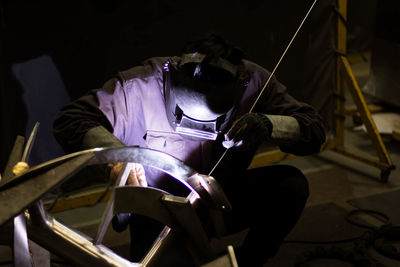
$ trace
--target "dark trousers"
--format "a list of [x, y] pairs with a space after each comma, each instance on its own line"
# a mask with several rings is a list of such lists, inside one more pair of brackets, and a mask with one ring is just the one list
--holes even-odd
[[[261, 266], [270, 258], [276, 254], [283, 240], [297, 222], [304, 208], [308, 195], [308, 182], [302, 173], [296, 168], [286, 165], [274, 165], [231, 174], [223, 184], [225, 192], [233, 207], [231, 212], [224, 214], [225, 223], [228, 233], [233, 233], [248, 228], [250, 229], [242, 247], [234, 249], [240, 266]], [[131, 249], [132, 260], [139, 261], [148, 250], [162, 228], [162, 224], [136, 216], [130, 216], [129, 220], [132, 240]], [[114, 220], [114, 229], [119, 224]]]
[[225, 221], [228, 231], [233, 232], [241, 228], [249, 227], [249, 231], [242, 247], [237, 248], [235, 251], [240, 266], [262, 266], [267, 260], [275, 255], [284, 239], [297, 222], [304, 208], [309, 193], [308, 188], [308, 183], [304, 175], [296, 168], [286, 165], [274, 165], [265, 167], [249, 170], [242, 174], [244, 176], [236, 175], [229, 180], [224, 189], [233, 207], [231, 214], [226, 214]]

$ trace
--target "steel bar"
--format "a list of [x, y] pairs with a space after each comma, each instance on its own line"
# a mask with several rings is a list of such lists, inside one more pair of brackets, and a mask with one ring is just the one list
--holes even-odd
[[[105, 235], [108, 228], [110, 222], [111, 222], [113, 214], [114, 200], [113, 193], [114, 195], [114, 186], [112, 190], [111, 196], [108, 200], [101, 219], [95, 239], [95, 243], [98, 244], [102, 243], [102, 241]], [[125, 185], [132, 167], [132, 163], [129, 163], [125, 162], [118, 176], [115, 186], [121, 186]]]

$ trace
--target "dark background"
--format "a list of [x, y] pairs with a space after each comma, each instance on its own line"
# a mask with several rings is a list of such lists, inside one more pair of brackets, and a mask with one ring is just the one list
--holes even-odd
[[[224, 36], [227, 40], [244, 49], [248, 58], [271, 70], [277, 61], [313, 1], [222, 0], [218, 1], [152, 0], [145, 1], [111, 0], [107, 1], [83, 0], [78, 2], [70, 1], [4, 1], [0, 2], [0, 59], [0, 108], [1, 112], [0, 121], [0, 168], [2, 172], [17, 134], [24, 136], [31, 131], [34, 121], [41, 121], [39, 136], [34, 148], [34, 164], [50, 159], [61, 154], [51, 135], [51, 119], [63, 104], [82, 95], [90, 89], [97, 88], [118, 71], [132, 67], [148, 57], [177, 55], [185, 42], [211, 31]], [[335, 65], [336, 25], [335, 0], [320, 0], [317, 4], [276, 74], [294, 96], [315, 106], [324, 117], [328, 129], [334, 128], [334, 111]], [[376, 0], [349, 0], [348, 22], [349, 34], [349, 51], [356, 53], [369, 51], [373, 43], [375, 28]]]

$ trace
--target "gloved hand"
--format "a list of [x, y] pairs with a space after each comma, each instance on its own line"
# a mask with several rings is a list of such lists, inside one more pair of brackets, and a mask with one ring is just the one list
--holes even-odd
[[[147, 186], [147, 182], [145, 173], [144, 169], [142, 165], [138, 163], [129, 163], [128, 167], [132, 167], [131, 168], [126, 184], [127, 185], [141, 186], [145, 187]], [[124, 164], [123, 162], [117, 162], [119, 163], [114, 163], [107, 165], [111, 168], [110, 175], [110, 179], [114, 184], [119, 174], [122, 170], [122, 168]]]
[[259, 113], [247, 113], [234, 122], [230, 130], [225, 135], [225, 141], [222, 143], [225, 148], [238, 147], [245, 149], [255, 144], [258, 144], [270, 138], [272, 131], [272, 124], [270, 120], [264, 115]]

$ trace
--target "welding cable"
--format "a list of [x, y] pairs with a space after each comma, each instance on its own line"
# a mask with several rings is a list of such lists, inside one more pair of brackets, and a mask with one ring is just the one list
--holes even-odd
[[[364, 266], [385, 266], [378, 262], [369, 254], [368, 249], [372, 247], [379, 253], [385, 256], [396, 260], [400, 260], [400, 253], [392, 243], [400, 241], [400, 226], [393, 226], [389, 216], [382, 212], [366, 209], [355, 209], [357, 210], [350, 211], [346, 217], [346, 221], [351, 224], [368, 230], [356, 237], [346, 239], [327, 241], [288, 240], [283, 241], [283, 243], [305, 244], [326, 245], [333, 244], [354, 242], [354, 248], [349, 250], [339, 247], [332, 247], [328, 248], [322, 247], [318, 247], [313, 251], [303, 253], [303, 259], [298, 260], [294, 266], [309, 266], [306, 264], [316, 259], [327, 258], [336, 259], [352, 263], [356, 266], [361, 263], [365, 264], [367, 262], [375, 265], [361, 265]], [[361, 214], [365, 214], [374, 216], [383, 222], [382, 226], [378, 227], [363, 223], [355, 218]]]
[[[381, 212], [373, 210], [363, 209], [359, 209], [357, 210], [351, 211], [347, 217], [347, 221], [352, 224], [360, 227], [365, 228], [372, 230], [373, 234], [372, 238], [371, 243], [376, 251], [385, 256], [396, 260], [400, 260], [400, 253], [397, 249], [392, 243], [398, 243], [400, 240], [400, 225], [392, 225], [391, 219], [385, 214]], [[383, 219], [384, 225], [377, 227], [362, 223], [352, 218], [360, 214], [366, 214], [375, 216], [379, 219]]]
[[329, 241], [321, 241], [301, 240], [285, 240], [281, 243], [292, 244], [306, 244], [325, 245], [333, 244], [346, 243], [353, 242], [362, 239], [364, 239], [364, 237], [368, 236], [370, 232], [368, 231], [365, 232], [361, 234], [361, 235], [345, 239], [341, 239]]
[[362, 247], [351, 250], [347, 250], [343, 248], [339, 247], [331, 247], [327, 248], [319, 247], [314, 250], [309, 252], [303, 253], [302, 257], [294, 263], [293, 267], [306, 267], [317, 266], [313, 261], [322, 259], [337, 260], [349, 263], [353, 266], [358, 267], [387, 267], [383, 264], [374, 258], [366, 251], [363, 250], [366, 249]]
[[[346, 220], [351, 224], [359, 227], [374, 230], [378, 230], [382, 227], [386, 227], [391, 225], [391, 219], [385, 214], [381, 212], [373, 210], [365, 209], [355, 209], [357, 210], [350, 211], [348, 215], [346, 216]], [[359, 221], [354, 219], [357, 215], [361, 215], [359, 214], [364, 214], [371, 215], [377, 218], [383, 222], [383, 226], [379, 227], [376, 227], [365, 223], [361, 223], [360, 219]]]
[[283, 243], [293, 243], [302, 244], [300, 243], [309, 244], [329, 244], [344, 243], [356, 241], [364, 238], [371, 233], [375, 232], [380, 228], [372, 226], [368, 224], [364, 224], [354, 219], [355, 216], [363, 213], [366, 214], [378, 216], [385, 220], [383, 226], [383, 227], [387, 227], [391, 225], [391, 221], [389, 217], [385, 214], [381, 212], [372, 210], [360, 209], [356, 209], [348, 213], [346, 217], [346, 221], [353, 225], [370, 230], [361, 234], [361, 235], [345, 239], [341, 239], [329, 241], [321, 241], [299, 240], [284, 240]]

